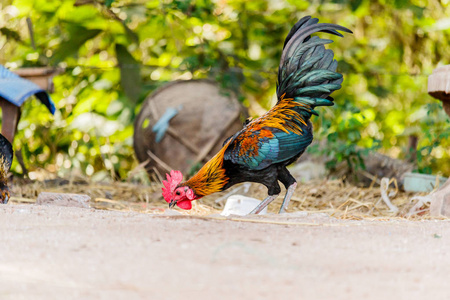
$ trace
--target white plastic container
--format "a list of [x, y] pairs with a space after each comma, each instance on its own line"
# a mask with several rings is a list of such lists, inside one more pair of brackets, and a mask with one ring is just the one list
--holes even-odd
[[[226, 216], [235, 215], [244, 216], [248, 214], [261, 203], [261, 200], [241, 195], [231, 195], [227, 200], [224, 208], [220, 215]], [[267, 207], [259, 213], [260, 215], [267, 214]]]

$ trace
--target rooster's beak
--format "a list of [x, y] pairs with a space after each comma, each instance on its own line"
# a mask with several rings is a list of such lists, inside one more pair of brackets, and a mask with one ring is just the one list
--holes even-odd
[[171, 209], [175, 206], [176, 202], [174, 199], [172, 199], [169, 204], [169, 208]]

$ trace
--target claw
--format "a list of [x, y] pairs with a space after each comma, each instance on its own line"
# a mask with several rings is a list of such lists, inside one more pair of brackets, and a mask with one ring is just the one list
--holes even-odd
[[9, 191], [2, 190], [1, 192], [1, 196], [0, 203], [5, 204], [7, 204], [9, 200], [10, 196], [10, 195]]
[[7, 196], [6, 195], [4, 201], [3, 199], [3, 204], [7, 204], [9, 200], [9, 197]]

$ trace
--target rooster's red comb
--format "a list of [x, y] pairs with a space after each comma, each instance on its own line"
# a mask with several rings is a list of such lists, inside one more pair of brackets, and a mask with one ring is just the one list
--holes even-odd
[[183, 177], [182, 173], [179, 171], [171, 170], [170, 175], [166, 174], [167, 181], [163, 180], [162, 182], [164, 186], [162, 189], [162, 194], [165, 200], [168, 204], [171, 200], [172, 195], [177, 185], [182, 181]]

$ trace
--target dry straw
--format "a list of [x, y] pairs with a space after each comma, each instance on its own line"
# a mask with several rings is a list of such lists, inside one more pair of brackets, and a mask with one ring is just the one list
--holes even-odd
[[[382, 191], [379, 186], [374, 185], [368, 188], [364, 188], [345, 183], [341, 180], [317, 180], [299, 184], [292, 198], [288, 212], [302, 211], [318, 213], [325, 213], [336, 218], [359, 220], [365, 218], [387, 219], [399, 217], [404, 218], [414, 203], [409, 202], [413, 195], [399, 190], [395, 182], [391, 181], [384, 194], [388, 196], [393, 205], [397, 206], [399, 211], [393, 212], [382, 199]], [[161, 184], [155, 183], [148, 185], [140, 185], [122, 182], [104, 183], [93, 182], [83, 177], [77, 177], [69, 180], [63, 179], [57, 179], [42, 181], [33, 181], [15, 180], [12, 189], [11, 203], [34, 203], [39, 193], [43, 191], [50, 192], [87, 194], [92, 198], [91, 207], [99, 209], [126, 211], [132, 211], [155, 214], [163, 214], [168, 207], [161, 195]], [[217, 201], [228, 192], [222, 192], [204, 198], [194, 203], [192, 211], [177, 210], [182, 214], [204, 216], [218, 213], [223, 207], [225, 201]], [[253, 183], [244, 195], [261, 199], [267, 196], [267, 188]], [[281, 196], [269, 206], [269, 212], [275, 212], [279, 209], [283, 197]], [[428, 218], [428, 206], [423, 206], [419, 214], [409, 218]], [[242, 193], [245, 189], [237, 191]]]

